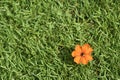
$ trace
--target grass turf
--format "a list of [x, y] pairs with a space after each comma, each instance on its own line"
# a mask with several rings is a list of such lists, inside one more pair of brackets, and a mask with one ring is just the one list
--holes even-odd
[[[119, 80], [120, 78], [120, 24], [120, 0], [113, 1], [115, 0], [30, 0], [1, 0], [0, 3], [0, 80]], [[93, 54], [94, 60], [87, 65], [78, 65], [74, 63], [71, 54], [76, 44], [80, 44], [81, 45], [85, 43], [89, 43], [94, 50]]]

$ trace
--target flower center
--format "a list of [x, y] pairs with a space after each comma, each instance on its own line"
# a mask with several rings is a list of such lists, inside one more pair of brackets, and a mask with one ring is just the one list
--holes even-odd
[[82, 52], [80, 56], [84, 56], [84, 52], [83, 54]]

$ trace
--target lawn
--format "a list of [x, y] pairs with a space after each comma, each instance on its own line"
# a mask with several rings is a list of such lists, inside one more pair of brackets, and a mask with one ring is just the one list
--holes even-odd
[[[120, 80], [120, 0], [0, 0], [0, 80]], [[76, 64], [72, 58], [71, 54], [77, 44], [82, 45], [86, 43], [88, 43], [93, 49], [92, 55], [94, 60], [90, 61], [87, 65], [80, 64]]]

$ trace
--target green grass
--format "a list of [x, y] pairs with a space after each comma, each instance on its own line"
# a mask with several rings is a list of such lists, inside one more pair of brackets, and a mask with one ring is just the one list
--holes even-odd
[[[119, 80], [120, 78], [120, 1], [118, 0], [61, 0], [0, 0], [0, 80]], [[92, 54], [94, 60], [87, 65], [78, 65], [73, 62], [73, 58], [71, 56], [71, 52], [73, 51], [76, 44], [81, 44], [89, 43], [95, 51]]]

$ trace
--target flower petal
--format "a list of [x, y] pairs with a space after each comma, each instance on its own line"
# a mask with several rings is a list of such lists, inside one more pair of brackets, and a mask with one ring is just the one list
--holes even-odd
[[90, 55], [85, 55], [85, 59], [89, 61], [93, 60], [92, 56]]
[[89, 55], [90, 55], [93, 50], [90, 46], [89, 44], [85, 44], [82, 46], [82, 50], [84, 54]]
[[82, 53], [82, 49], [80, 45], [76, 45], [75, 47], [75, 51], [80, 52], [78, 53]]
[[80, 56], [80, 53], [76, 51], [73, 51], [72, 53], [72, 57], [79, 56]]
[[91, 55], [91, 54], [93, 50], [91, 47], [89, 47], [85, 54]]
[[81, 57], [80, 62], [85, 65], [89, 62], [84, 58], [86, 57]]
[[80, 56], [76, 56], [74, 59], [74, 63], [75, 62], [78, 64], [80, 64], [80, 61], [81, 57]]

